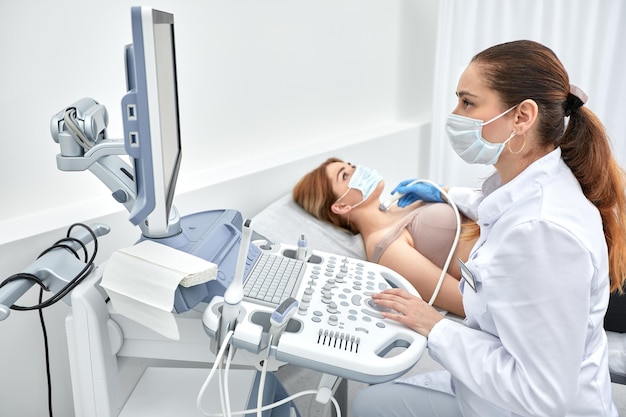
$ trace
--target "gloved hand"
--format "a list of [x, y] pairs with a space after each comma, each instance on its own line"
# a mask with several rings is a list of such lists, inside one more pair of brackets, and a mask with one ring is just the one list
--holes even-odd
[[421, 200], [427, 202], [445, 202], [441, 196], [440, 192], [434, 185], [424, 182], [420, 182], [412, 184], [416, 179], [410, 179], [400, 182], [391, 193], [392, 195], [396, 193], [404, 194], [404, 196], [399, 199], [397, 205], [402, 208], [407, 206], [418, 200]]

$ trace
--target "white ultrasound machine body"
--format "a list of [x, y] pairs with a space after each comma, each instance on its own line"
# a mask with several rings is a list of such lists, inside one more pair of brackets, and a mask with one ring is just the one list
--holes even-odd
[[[334, 389], [341, 378], [368, 383], [378, 383], [391, 380], [407, 372], [419, 361], [426, 347], [426, 338], [402, 325], [382, 317], [376, 305], [371, 302], [371, 294], [390, 287], [400, 287], [416, 295], [415, 289], [402, 277], [384, 266], [340, 255], [309, 249], [304, 259], [295, 259], [298, 246], [286, 244], [269, 244], [264, 240], [256, 240], [248, 245], [241, 236], [230, 252], [243, 246], [248, 246], [243, 284], [245, 292], [228, 345], [233, 351], [231, 378], [231, 396], [234, 410], [248, 409], [258, 387], [258, 375], [265, 360], [269, 376], [287, 363], [321, 373], [319, 387]], [[66, 320], [76, 415], [93, 417], [182, 416], [201, 416], [196, 407], [196, 399], [211, 367], [217, 362], [223, 324], [224, 292], [175, 316], [181, 339], [172, 340], [120, 314], [111, 303], [107, 303], [99, 282], [107, 264], [103, 264], [72, 292], [72, 313]], [[292, 311], [279, 338], [271, 339], [273, 317], [286, 303]], [[219, 413], [216, 380], [202, 400], [204, 408]], [[274, 376], [265, 386], [267, 394], [264, 404], [272, 404], [276, 380]], [[273, 282], [284, 273], [289, 276], [293, 286], [285, 282]], [[273, 299], [266, 298], [271, 291], [279, 294]]]

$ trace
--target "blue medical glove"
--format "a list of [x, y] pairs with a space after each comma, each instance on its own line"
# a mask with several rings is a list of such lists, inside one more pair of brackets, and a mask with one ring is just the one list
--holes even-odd
[[407, 206], [418, 200], [421, 200], [427, 202], [445, 202], [441, 196], [440, 192], [436, 187], [431, 184], [423, 182], [413, 183], [416, 179], [409, 179], [399, 183], [391, 193], [392, 195], [396, 193], [404, 194], [404, 196], [399, 199], [397, 205], [402, 208]]

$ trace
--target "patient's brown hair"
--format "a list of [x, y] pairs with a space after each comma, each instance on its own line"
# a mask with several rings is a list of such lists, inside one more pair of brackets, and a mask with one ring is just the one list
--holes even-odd
[[292, 193], [294, 201], [310, 214], [321, 220], [342, 228], [356, 234], [358, 231], [352, 229], [348, 223], [348, 221], [337, 214], [332, 212], [331, 207], [337, 199], [332, 190], [332, 185], [329, 180], [326, 171], [328, 165], [335, 162], [343, 162], [340, 158], [330, 157], [319, 166], [301, 178], [294, 188]]

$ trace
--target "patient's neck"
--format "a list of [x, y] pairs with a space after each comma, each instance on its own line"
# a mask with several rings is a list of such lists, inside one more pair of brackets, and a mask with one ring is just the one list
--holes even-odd
[[349, 220], [354, 227], [365, 237], [390, 227], [412, 212], [419, 204], [414, 204], [405, 208], [400, 208], [395, 206], [386, 211], [381, 211], [378, 203], [374, 204], [365, 204], [351, 211]]

